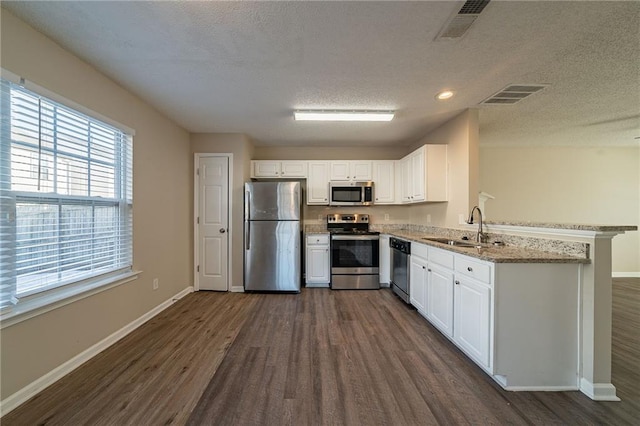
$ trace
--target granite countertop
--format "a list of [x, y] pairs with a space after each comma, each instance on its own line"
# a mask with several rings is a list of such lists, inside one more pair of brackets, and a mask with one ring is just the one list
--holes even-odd
[[497, 226], [513, 226], [539, 228], [553, 229], [576, 230], [583, 231], [606, 232], [615, 232], [634, 231], [638, 229], [638, 226], [628, 225], [609, 225], [587, 224], [552, 223], [520, 221], [485, 221], [484, 224], [490, 226], [494, 225]]
[[[491, 244], [483, 244], [482, 248], [454, 246], [433, 241], [424, 240], [424, 238], [441, 238], [444, 236], [431, 233], [404, 229], [380, 229], [381, 233], [413, 242], [428, 245], [483, 260], [496, 263], [580, 263], [587, 264], [591, 262], [587, 256], [573, 255], [522, 247], [514, 245], [495, 246]], [[325, 225], [305, 225], [305, 234], [324, 234], [328, 233]], [[452, 240], [458, 238], [451, 236]]]
[[496, 263], [581, 263], [585, 264], [590, 263], [590, 259], [582, 257], [513, 246], [495, 246], [491, 244], [483, 244], [482, 248], [454, 246], [433, 241], [424, 240], [424, 238], [443, 237], [440, 235], [436, 235], [404, 230], [394, 230], [385, 234], [413, 242], [419, 243], [451, 251], [453, 252]]

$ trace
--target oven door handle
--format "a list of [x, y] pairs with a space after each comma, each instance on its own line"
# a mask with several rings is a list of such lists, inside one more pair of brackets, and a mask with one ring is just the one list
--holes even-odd
[[334, 235], [330, 237], [333, 240], [379, 240], [379, 236], [377, 235]]

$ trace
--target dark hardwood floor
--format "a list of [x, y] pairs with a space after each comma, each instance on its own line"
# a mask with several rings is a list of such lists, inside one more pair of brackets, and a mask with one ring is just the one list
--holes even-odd
[[408, 308], [389, 291], [334, 291], [323, 289], [304, 289], [300, 295], [264, 294], [196, 293], [189, 295], [90, 361], [2, 418], [2, 425], [148, 425], [171, 424], [211, 425], [320, 425], [517, 424], [638, 424], [640, 409], [640, 279], [614, 279], [613, 322], [613, 381], [623, 402], [594, 402], [579, 392], [505, 392], [414, 310]]

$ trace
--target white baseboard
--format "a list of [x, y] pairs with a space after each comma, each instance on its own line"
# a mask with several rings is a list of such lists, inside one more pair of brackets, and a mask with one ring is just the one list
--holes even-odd
[[612, 277], [615, 278], [640, 278], [640, 272], [612, 272]]
[[586, 395], [593, 400], [600, 401], [621, 401], [616, 395], [616, 389], [614, 385], [609, 383], [592, 383], [583, 377], [580, 381], [580, 391]]
[[242, 286], [231, 286], [230, 292], [244, 293], [244, 287]]
[[517, 392], [523, 391], [530, 392], [555, 392], [574, 391], [578, 390], [578, 386], [506, 386], [505, 390]]
[[578, 384], [570, 385], [560, 385], [538, 386], [509, 386], [508, 383], [507, 377], [503, 375], [492, 375], [488, 372], [496, 382], [506, 390], [515, 392], [524, 391], [533, 392], [544, 391], [553, 392], [570, 391], [574, 391], [579, 390]]
[[13, 394], [9, 396], [0, 402], [0, 416], [5, 415], [46, 388], [74, 370], [87, 361], [112, 345], [170, 306], [175, 302], [193, 291], [193, 287], [189, 286], [180, 292], [149, 311], [138, 318], [64, 363], [49, 372]]

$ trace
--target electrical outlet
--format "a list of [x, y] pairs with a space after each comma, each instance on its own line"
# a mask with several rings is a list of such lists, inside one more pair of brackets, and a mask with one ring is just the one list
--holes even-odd
[[459, 214], [459, 224], [461, 224], [465, 223], [465, 218], [464, 214]]
[[431, 215], [429, 214], [427, 214], [426, 219], [427, 223], [431, 223]]
[[384, 220], [387, 221], [389, 220], [389, 214], [384, 214]]
[[153, 290], [157, 290], [159, 287], [159, 282], [158, 278], [154, 278], [153, 281]]

